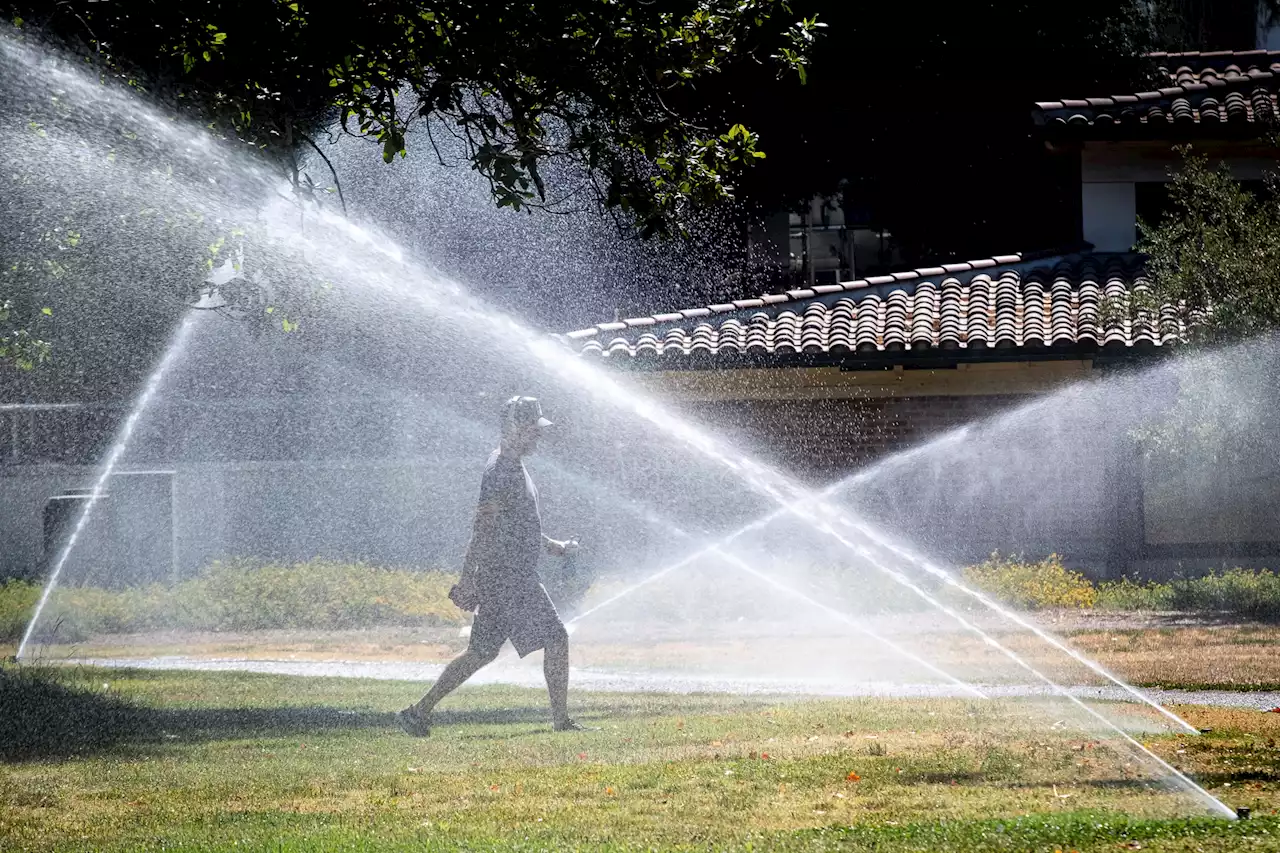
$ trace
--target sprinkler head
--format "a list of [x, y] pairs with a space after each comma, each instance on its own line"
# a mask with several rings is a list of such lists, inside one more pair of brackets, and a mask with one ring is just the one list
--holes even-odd
[[1246, 820], [1250, 818], [1251, 810], [1249, 807], [1238, 807], [1236, 810], [1236, 817], [1240, 820]]
[[1202, 734], [1208, 734], [1213, 732], [1213, 728], [1200, 728], [1199, 731]]

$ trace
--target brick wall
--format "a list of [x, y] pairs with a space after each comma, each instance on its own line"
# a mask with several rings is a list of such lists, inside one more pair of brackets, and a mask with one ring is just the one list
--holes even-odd
[[825, 486], [901, 451], [922, 445], [960, 426], [975, 425], [970, 438], [929, 453], [861, 483], [843, 497], [847, 505], [938, 558], [960, 562], [978, 561], [996, 550], [1038, 557], [1057, 551], [1072, 565], [1100, 577], [1106, 573], [1117, 530], [1113, 475], [1115, 450], [1108, 432], [1097, 428], [1096, 414], [1069, 403], [1038, 418], [985, 421], [1037, 399], [1031, 395], [942, 395], [934, 396], [832, 400], [703, 402], [690, 407], [705, 421], [733, 436], [741, 445], [815, 486]]
[[932, 396], [909, 398], [826, 399], [793, 401], [724, 401], [690, 404], [689, 408], [697, 416], [778, 465], [790, 470], [815, 485], [821, 485], [894, 452], [911, 447], [963, 425], [996, 415], [1029, 399], [1026, 395]]

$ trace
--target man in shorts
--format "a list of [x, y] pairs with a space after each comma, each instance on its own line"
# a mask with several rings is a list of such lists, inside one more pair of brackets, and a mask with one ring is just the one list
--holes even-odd
[[508, 638], [521, 657], [539, 649], [544, 649], [544, 672], [550, 698], [553, 726], [556, 731], [584, 730], [566, 713], [569, 665], [567, 632], [538, 575], [537, 562], [542, 550], [561, 557], [576, 551], [577, 542], [552, 540], [542, 533], [537, 491], [521, 459], [535, 450], [542, 429], [552, 424], [543, 417], [539, 401], [532, 397], [515, 397], [504, 404], [500, 447], [490, 456], [482, 480], [473, 531], [458, 584], [450, 592], [450, 598], [464, 610], [478, 611], [473, 623], [467, 650], [447, 666], [438, 680], [420, 701], [397, 713], [397, 721], [406, 732], [420, 737], [430, 734], [430, 715], [437, 703], [485, 665], [493, 661]]

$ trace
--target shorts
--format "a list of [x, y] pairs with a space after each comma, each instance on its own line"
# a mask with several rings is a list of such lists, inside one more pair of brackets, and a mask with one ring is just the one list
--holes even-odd
[[469, 649], [486, 657], [496, 655], [506, 640], [510, 639], [520, 657], [545, 647], [549, 641], [557, 636], [565, 636], [564, 624], [542, 584], [519, 593], [482, 601], [471, 629]]

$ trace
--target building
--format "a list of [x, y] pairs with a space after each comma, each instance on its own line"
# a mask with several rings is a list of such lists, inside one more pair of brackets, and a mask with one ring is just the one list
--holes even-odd
[[[1141, 459], [1128, 427], [1169, 397], [1169, 390], [1143, 372], [1175, 347], [1183, 331], [1166, 316], [1145, 325], [1110, 316], [1108, 302], [1144, 286], [1143, 260], [1132, 253], [1136, 220], [1158, 215], [1178, 141], [1226, 161], [1243, 180], [1260, 181], [1275, 155], [1259, 141], [1276, 116], [1280, 52], [1262, 49], [1157, 55], [1168, 85], [1148, 92], [1057, 100], [1028, 105], [1028, 123], [1079, 180], [1078, 239], [1067, 245], [903, 270], [889, 235], [864, 211], [818, 199], [805, 214], [772, 222], [769, 232], [785, 260], [800, 259], [796, 286], [753, 298], [606, 323], [563, 336], [581, 355], [620, 370], [813, 484], [826, 484], [972, 422], [1001, 440], [949, 445], [922, 465], [858, 483], [858, 505], [935, 553], [957, 560], [980, 558], [995, 548], [1035, 555], [1056, 551], [1097, 575], [1271, 558], [1280, 552], [1280, 500], [1241, 479], [1274, 480], [1277, 453], [1258, 453], [1246, 471], [1216, 467], [1210, 484], [1197, 470], [1153, 471]], [[194, 360], [179, 393], [166, 393], [138, 429], [146, 436], [110, 483], [87, 540], [112, 544], [106, 551], [80, 547], [71, 575], [81, 580], [131, 582], [188, 576], [218, 557], [253, 556], [295, 561], [318, 555], [388, 564], [451, 565], [464, 545], [472, 480], [492, 441], [491, 400], [475, 400], [452, 414], [410, 394], [436, 361], [452, 365], [458, 353], [421, 353], [379, 333], [385, 317], [362, 317], [359, 340], [337, 340], [324, 360], [293, 364], [284, 352], [247, 357], [232, 340]], [[36, 575], [54, 555], [126, 413], [127, 402], [0, 404], [0, 577]], [[607, 509], [584, 487], [564, 516], [589, 519], [625, 551], [651, 549], [622, 509]], [[632, 471], [635, 494], [660, 493], [671, 471]], [[663, 508], [679, 519], [680, 499], [662, 491]], [[200, 363], [224, 366], [212, 390]], [[1047, 401], [1038, 418], [1020, 414], [1037, 399]], [[545, 472], [568, 483], [583, 471]], [[456, 494], [424, 493], [429, 480]], [[1259, 44], [1275, 40], [1276, 31], [1262, 27]], [[518, 376], [509, 378], [507, 392], [524, 391]]]
[[[1133, 252], [1137, 220], [1156, 221], [1167, 200], [1166, 188], [1182, 142], [1229, 165], [1236, 178], [1259, 185], [1277, 155], [1262, 139], [1277, 121], [1280, 51], [1258, 50], [1154, 54], [1167, 85], [1151, 91], [1043, 102], [1027, 106], [1046, 147], [1078, 164], [1080, 244], [1045, 252], [1012, 254], [858, 278], [840, 278], [820, 249], [832, 229], [810, 229], [816, 214], [796, 217], [808, 277], [797, 289], [596, 325], [564, 336], [584, 356], [627, 371], [653, 391], [687, 406], [817, 483], [828, 483], [881, 457], [1087, 379], [1111, 376], [1132, 377], [1175, 347], [1183, 331], [1169, 312], [1148, 324], [1130, 322], [1105, 307], [1145, 284], [1142, 258]], [[996, 548], [1038, 554], [1056, 551], [1097, 575], [1174, 569], [1280, 555], [1280, 501], [1232, 486], [1240, 477], [1258, 478], [1259, 469], [1215, 472], [1214, 498], [1197, 502], [1170, 485], [1191, 475], [1146, 465], [1101, 385], [1096, 395], [1062, 401], [1051, 420], [1070, 423], [1081, 435], [1043, 446], [1077, 450], [1064, 464], [1023, 465], [1020, 483], [998, 483], [1004, 462], [975, 458], [979, 470], [954, 470], [945, 489], [907, 479], [866, 505], [887, 523], [913, 518], [912, 532], [955, 559], [976, 559]], [[1133, 397], [1124, 416], [1158, 405], [1169, 393], [1122, 377]], [[818, 205], [827, 224], [843, 222], [828, 203]], [[1267, 462], [1265, 479], [1274, 484], [1275, 464]], [[967, 492], [966, 479], [985, 485]]]

